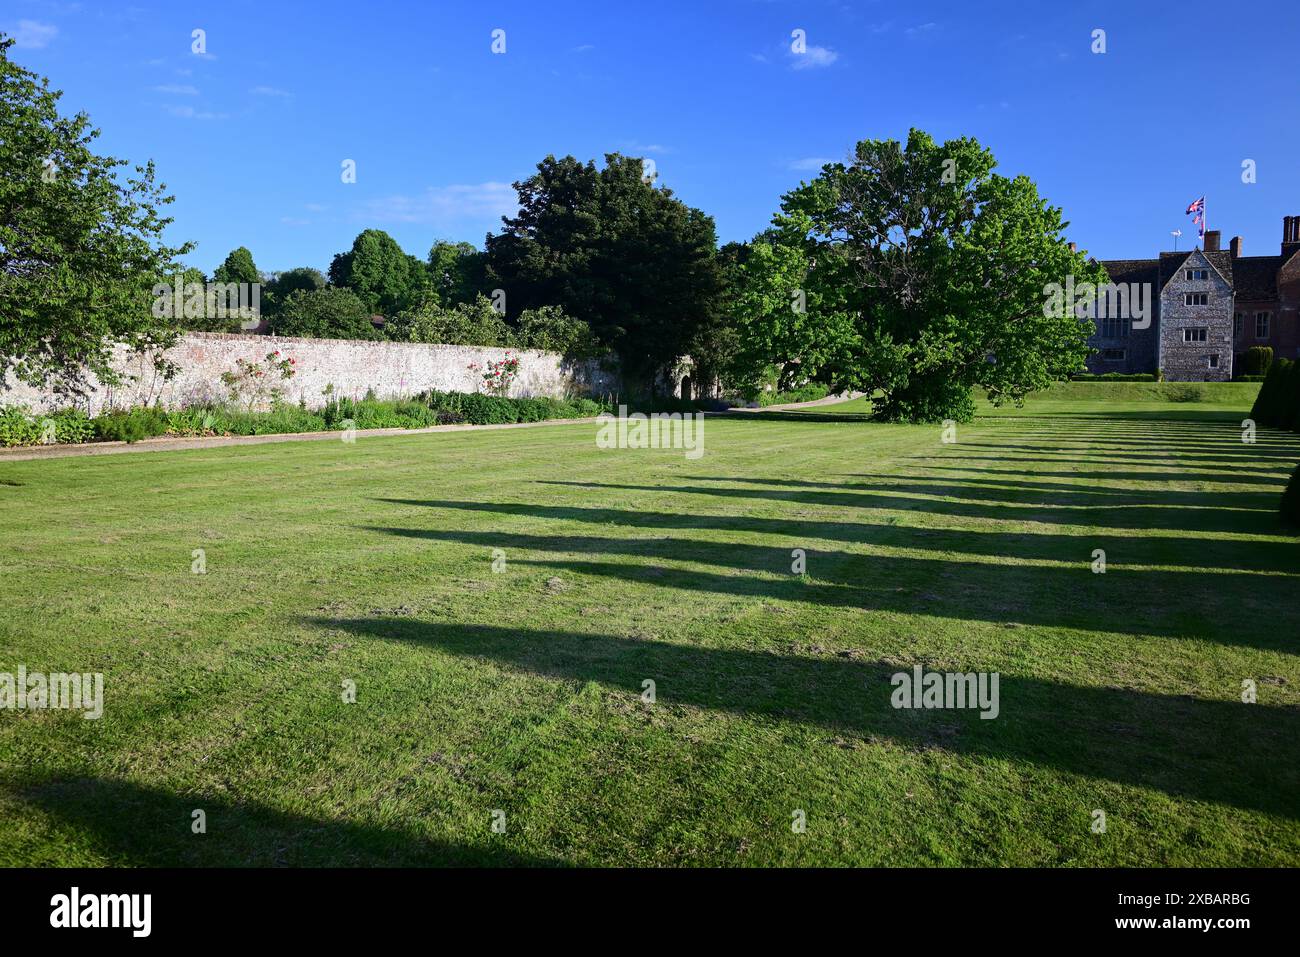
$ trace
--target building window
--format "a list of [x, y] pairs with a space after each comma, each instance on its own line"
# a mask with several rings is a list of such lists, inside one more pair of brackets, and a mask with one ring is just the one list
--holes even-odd
[[1129, 326], [1129, 320], [1121, 318], [1113, 318], [1107, 317], [1100, 321], [1101, 336], [1104, 338], [1120, 338], [1127, 337]]
[[1105, 349], [1101, 350], [1101, 354], [1103, 361], [1110, 362], [1120, 362], [1126, 360], [1126, 349]]
[[1183, 331], [1183, 340], [1185, 343], [1198, 342], [1206, 342], [1208, 339], [1208, 329], [1205, 327], [1198, 327], [1194, 328], [1185, 328]]
[[1239, 312], [1234, 314], [1234, 338], [1241, 336], [1244, 328], [1244, 314]]
[[1270, 330], [1270, 322], [1271, 314], [1268, 312], [1257, 312], [1255, 315], [1255, 338], [1260, 340], [1269, 338]]
[[1209, 369], [1215, 369], [1219, 368], [1219, 356], [1216, 354], [1206, 356]]
[[1185, 305], [1191, 306], [1196, 305], [1204, 306], [1208, 304], [1208, 293], [1185, 293]]
[[1208, 280], [1208, 270], [1202, 269], [1187, 269], [1185, 272], [1185, 278], [1189, 281]]

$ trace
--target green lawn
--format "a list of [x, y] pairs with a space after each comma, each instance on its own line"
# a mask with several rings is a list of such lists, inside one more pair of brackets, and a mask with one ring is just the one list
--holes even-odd
[[[0, 711], [0, 864], [92, 864], [1193, 865], [1300, 865], [1300, 540], [1277, 520], [1278, 495], [1300, 456], [1300, 436], [1264, 431], [1253, 446], [1239, 441], [1245, 404], [1049, 397], [979, 420], [943, 445], [938, 427], [866, 424], [834, 410], [708, 420], [703, 459], [668, 451], [600, 451], [590, 425], [0, 463], [0, 671], [103, 671], [106, 714], [96, 722], [62, 711]], [[1000, 712], [892, 709], [889, 675], [912, 668], [1000, 673]], [[794, 548], [807, 550], [807, 575], [790, 573]], [[191, 834], [192, 810], [207, 812], [207, 834]], [[206, 550], [207, 575], [190, 573], [195, 548]], [[1241, 703], [1242, 680], [1257, 682], [1258, 703]], [[1107, 552], [1107, 574], [1090, 570], [1096, 548]], [[1106, 811], [1106, 833], [1092, 833], [1093, 809]], [[793, 811], [806, 812], [807, 833], [792, 833]], [[344, 680], [356, 682], [356, 704], [340, 700]], [[656, 703], [642, 701], [643, 680], [655, 681]], [[505, 550], [505, 570], [493, 573], [492, 549]], [[491, 831], [495, 809], [505, 811], [505, 834]]]

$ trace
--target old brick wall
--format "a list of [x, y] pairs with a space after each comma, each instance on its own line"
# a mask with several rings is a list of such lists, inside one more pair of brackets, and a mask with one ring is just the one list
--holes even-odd
[[[410, 396], [428, 389], [468, 392], [482, 391], [480, 375], [468, 366], [502, 359], [508, 351], [520, 359], [519, 373], [509, 395], [563, 397], [567, 394], [601, 394], [617, 390], [616, 375], [596, 362], [569, 364], [558, 354], [524, 350], [379, 341], [329, 340], [241, 334], [187, 333], [166, 355], [180, 370], [169, 382], [154, 373], [150, 360], [121, 355], [116, 367], [136, 380], [114, 388], [95, 383], [87, 399], [76, 403], [95, 415], [105, 407], [122, 407], [159, 402], [168, 409], [226, 398], [220, 374], [235, 369], [236, 359], [261, 360], [273, 349], [296, 360], [297, 375], [281, 384], [287, 400], [296, 404], [301, 398], [311, 408], [323, 404], [325, 387], [333, 384], [335, 396], [361, 398], [371, 389], [379, 399]], [[69, 400], [16, 383], [10, 378], [0, 396], [0, 404], [24, 404], [36, 411], [46, 411], [69, 404]]]

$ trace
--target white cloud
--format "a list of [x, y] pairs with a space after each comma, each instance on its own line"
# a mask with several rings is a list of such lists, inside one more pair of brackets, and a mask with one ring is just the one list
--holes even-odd
[[173, 116], [184, 119], [207, 120], [219, 120], [227, 118], [227, 114], [196, 110], [195, 108], [188, 106], [170, 106], [166, 108], [168, 113]]
[[511, 184], [500, 182], [486, 182], [479, 184], [458, 184], [440, 187], [429, 187], [424, 193], [414, 196], [398, 194], [367, 201], [357, 213], [355, 218], [378, 222], [418, 223], [440, 225], [451, 221], [515, 215], [517, 211], [517, 195]]
[[255, 95], [273, 97], [288, 98], [292, 96], [290, 92], [282, 89], [268, 86], [257, 86], [248, 91]]
[[820, 46], [808, 46], [805, 53], [799, 54], [792, 51], [790, 55], [793, 59], [792, 67], [797, 70], [827, 67], [834, 63], [839, 57], [838, 53], [828, 48]]
[[575, 53], [586, 53], [596, 48], [593, 44], [582, 44], [573, 48], [572, 48], [570, 52]]
[[669, 148], [660, 144], [643, 144], [633, 140], [631, 141], [623, 141], [620, 147], [621, 150], [625, 151], [625, 155], [638, 156], [644, 154], [665, 154], [671, 152]]
[[167, 84], [152, 87], [154, 92], [173, 95], [182, 95], [195, 96], [199, 95], [199, 90], [195, 87], [191, 85]]
[[916, 26], [907, 28], [906, 33], [910, 36], [914, 36], [930, 32], [937, 29], [939, 25], [934, 22], [927, 22]]
[[305, 203], [304, 208], [309, 211], [318, 213], [325, 211], [327, 207], [325, 205], [317, 203]]
[[56, 26], [29, 19], [23, 19], [18, 21], [16, 28], [9, 32], [16, 42], [15, 47], [22, 49], [42, 49], [57, 36], [59, 30]]
[[831, 159], [822, 157], [808, 157], [791, 161], [788, 165], [788, 169], [795, 171], [820, 171], [822, 167], [828, 163], [833, 162]]

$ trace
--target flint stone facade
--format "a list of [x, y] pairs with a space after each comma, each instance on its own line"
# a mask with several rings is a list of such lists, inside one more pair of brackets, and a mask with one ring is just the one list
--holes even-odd
[[187, 333], [164, 355], [180, 369], [170, 381], [154, 372], [152, 359], [119, 352], [115, 366], [128, 380], [115, 388], [92, 380], [88, 395], [72, 404], [67, 397], [6, 380], [0, 394], [0, 405], [26, 405], [39, 413], [75, 404], [94, 415], [105, 409], [157, 404], [170, 409], [203, 403], [219, 403], [228, 397], [220, 374], [236, 369], [236, 359], [259, 361], [276, 349], [285, 358], [295, 358], [295, 376], [278, 383], [287, 402], [315, 408], [324, 404], [326, 388], [332, 384], [334, 396], [362, 399], [371, 389], [379, 399], [408, 397], [429, 389], [465, 392], [483, 392], [481, 374], [469, 367], [503, 359], [507, 353], [519, 357], [519, 372], [508, 393], [513, 397], [564, 397], [568, 395], [598, 395], [617, 391], [617, 373], [599, 361], [570, 363], [557, 353], [496, 348], [375, 341], [316, 339], [237, 334]]

